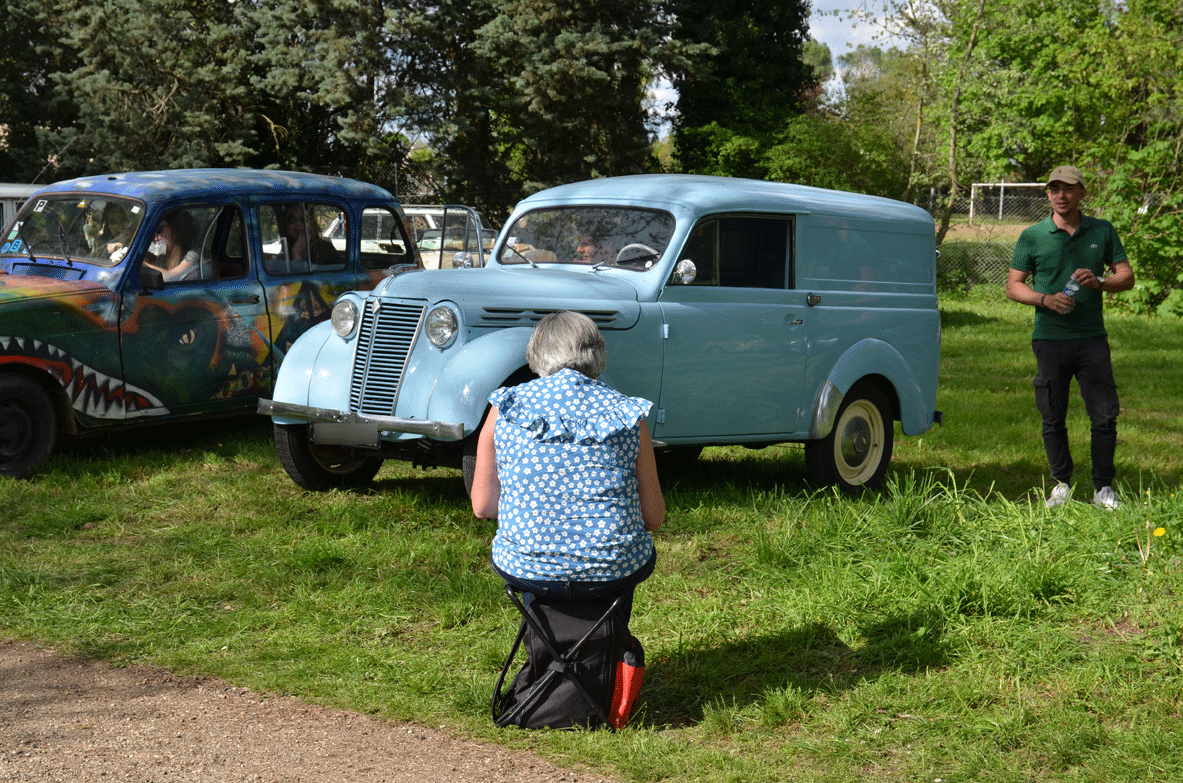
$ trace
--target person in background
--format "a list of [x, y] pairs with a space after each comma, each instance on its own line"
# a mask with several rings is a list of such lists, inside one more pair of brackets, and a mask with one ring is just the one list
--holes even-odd
[[307, 261], [313, 264], [334, 264], [339, 262], [338, 254], [331, 242], [323, 237], [313, 209], [302, 204], [294, 203], [285, 206], [283, 210], [281, 232], [287, 243], [289, 258], [294, 261]]
[[528, 366], [541, 377], [516, 387], [498, 389], [488, 397], [492, 407], [479, 435], [471, 500], [476, 517], [499, 519], [492, 549], [493, 570], [516, 590], [560, 600], [586, 600], [628, 594], [623, 605], [625, 621], [630, 617], [635, 586], [652, 574], [657, 556], [650, 533], [663, 524], [665, 512], [650, 435], [644, 420], [653, 403], [621, 394], [597, 379], [607, 364], [604, 340], [594, 323], [585, 315], [566, 311], [549, 314], [538, 324], [527, 345]]
[[[1069, 500], [1074, 465], [1070, 450], [1066, 422], [1071, 380], [1076, 378], [1091, 424], [1091, 449], [1094, 504], [1113, 511], [1121, 505], [1112, 487], [1115, 476], [1116, 422], [1120, 408], [1102, 310], [1103, 294], [1130, 290], [1135, 284], [1134, 273], [1116, 231], [1110, 222], [1082, 214], [1079, 206], [1087, 194], [1086, 183], [1078, 167], [1060, 165], [1049, 174], [1046, 192], [1053, 211], [1048, 218], [1024, 230], [1016, 244], [1005, 289], [1010, 300], [1035, 307], [1032, 345], [1038, 369], [1034, 382], [1037, 407], [1041, 414], [1044, 446], [1055, 484], [1045, 504], [1049, 509]], [[1074, 296], [1064, 291], [1070, 279], [1080, 286]]]
[[127, 212], [121, 205], [114, 203], [107, 203], [102, 210], [102, 215], [95, 241], [94, 252], [101, 254], [104, 249], [107, 256], [113, 261], [120, 261], [126, 253], [132, 238], [132, 223]]

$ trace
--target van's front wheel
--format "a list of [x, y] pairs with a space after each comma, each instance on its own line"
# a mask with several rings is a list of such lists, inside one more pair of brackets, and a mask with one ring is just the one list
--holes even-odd
[[334, 488], [354, 488], [366, 485], [374, 478], [384, 461], [377, 457], [357, 455], [348, 449], [334, 446], [318, 446], [309, 440], [309, 428], [307, 424], [291, 425], [274, 424], [274, 441], [281, 464], [293, 481], [306, 490], [315, 491], [325, 491]]
[[892, 455], [894, 430], [890, 406], [882, 390], [872, 382], [862, 381], [853, 386], [844, 397], [831, 432], [823, 439], [805, 442], [805, 451], [809, 480], [819, 486], [838, 485], [845, 493], [856, 494], [866, 490], [877, 490], [884, 479]]

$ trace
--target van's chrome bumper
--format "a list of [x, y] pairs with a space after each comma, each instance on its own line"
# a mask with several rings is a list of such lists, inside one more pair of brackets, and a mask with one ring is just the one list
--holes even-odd
[[319, 425], [313, 442], [366, 446], [377, 443], [379, 432], [395, 432], [420, 435], [446, 441], [458, 441], [464, 438], [464, 424], [401, 418], [393, 416], [381, 416], [305, 406], [264, 399], [259, 399], [258, 413], [270, 416], [278, 416], [296, 419]]

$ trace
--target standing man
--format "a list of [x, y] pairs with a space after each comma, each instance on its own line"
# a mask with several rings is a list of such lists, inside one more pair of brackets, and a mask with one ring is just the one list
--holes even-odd
[[[1006, 294], [1011, 300], [1035, 307], [1032, 345], [1038, 366], [1034, 382], [1037, 407], [1042, 416], [1042, 434], [1052, 477], [1057, 482], [1045, 503], [1049, 509], [1069, 500], [1074, 465], [1069, 446], [1066, 419], [1071, 379], [1075, 376], [1091, 423], [1091, 449], [1094, 504], [1112, 510], [1120, 505], [1111, 486], [1115, 475], [1116, 420], [1119, 404], [1102, 312], [1103, 292], [1120, 292], [1134, 288], [1134, 274], [1115, 228], [1107, 221], [1083, 215], [1078, 207], [1088, 192], [1082, 174], [1075, 166], [1057, 166], [1048, 177], [1047, 194], [1053, 212], [1048, 218], [1023, 231], [1016, 245], [1006, 285]], [[1074, 298], [1063, 291], [1070, 278], [1081, 285]]]

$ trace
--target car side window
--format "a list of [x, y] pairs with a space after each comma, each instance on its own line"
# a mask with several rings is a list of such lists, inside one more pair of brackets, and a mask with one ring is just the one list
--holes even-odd
[[680, 258], [692, 260], [696, 268], [696, 273], [691, 285], [748, 288], [762, 288], [783, 289], [786, 285], [791, 240], [792, 220], [785, 218], [754, 216], [726, 216], [705, 219], [696, 225], [686, 243]]
[[396, 213], [384, 207], [370, 207], [363, 210], [361, 232], [360, 261], [363, 268], [370, 269], [382, 269], [398, 265], [415, 263], [415, 256], [405, 231], [402, 221]]
[[239, 278], [246, 274], [248, 265], [243, 231], [244, 221], [241, 211], [236, 205], [187, 205], [167, 211], [157, 222], [153, 230], [153, 238], [143, 261], [144, 265], [160, 270], [165, 285], [180, 283]]
[[[269, 275], [304, 274], [315, 271], [330, 271], [344, 269], [348, 260], [345, 212], [338, 205], [310, 202], [290, 202], [262, 205], [259, 216], [264, 268]], [[333, 234], [340, 234], [340, 239], [331, 238]]]

